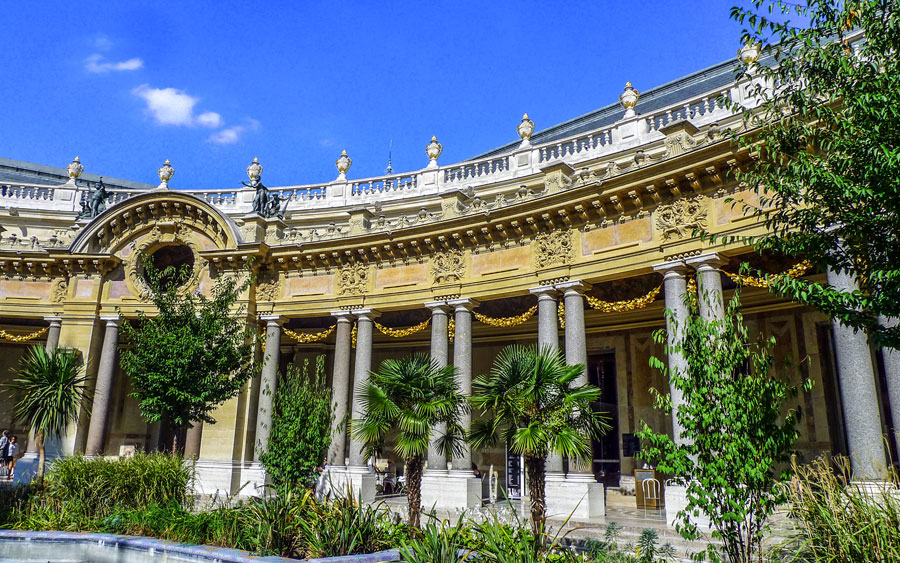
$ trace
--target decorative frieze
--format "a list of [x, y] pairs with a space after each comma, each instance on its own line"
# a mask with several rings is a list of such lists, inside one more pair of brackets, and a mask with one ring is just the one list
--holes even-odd
[[669, 204], [659, 206], [656, 212], [656, 225], [664, 240], [675, 238], [680, 239], [690, 237], [696, 228], [706, 229], [707, 225], [708, 210], [705, 204], [706, 198], [701, 195], [678, 199]]
[[364, 263], [352, 263], [339, 268], [335, 277], [336, 290], [335, 293], [340, 296], [358, 296], [366, 294], [368, 290], [370, 277], [369, 266]]
[[256, 287], [256, 299], [258, 302], [263, 301], [274, 301], [280, 298], [282, 294], [283, 284], [282, 277], [272, 271], [268, 271], [258, 276]]
[[458, 282], [463, 278], [465, 271], [465, 254], [460, 250], [454, 249], [436, 253], [431, 257], [431, 275], [435, 284], [453, 282]]
[[571, 230], [559, 230], [539, 234], [534, 237], [532, 244], [532, 251], [534, 267], [540, 269], [556, 266], [572, 264], [574, 260], [574, 244]]

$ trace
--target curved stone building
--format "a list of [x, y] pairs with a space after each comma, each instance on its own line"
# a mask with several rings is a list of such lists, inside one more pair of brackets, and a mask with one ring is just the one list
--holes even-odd
[[[603, 512], [603, 486], [628, 485], [642, 461], [633, 436], [641, 421], [672, 433], [672, 419], [654, 409], [653, 389], [668, 391], [667, 379], [649, 366], [650, 356], [665, 357], [652, 335], [665, 326], [665, 307], [683, 316], [682, 297], [696, 283], [719, 300], [703, 312], [714, 317], [735, 288], [734, 275], [743, 261], [770, 272], [788, 271], [797, 264], [758, 256], [749, 247], [712, 245], [692, 235], [698, 226], [716, 234], [747, 235], [761, 232], [761, 226], [728, 200], [754, 202], [755, 195], [732, 182], [730, 172], [748, 165], [753, 155], [733, 149], [729, 133], [743, 125], [721, 100], [752, 108], [748, 84], [734, 82], [734, 62], [727, 62], [639, 94], [629, 84], [618, 102], [541, 131], [528, 117], [510, 127], [511, 143], [466, 161], [441, 165], [439, 140], [428, 143], [420, 171], [354, 180], [349, 156], [337, 160], [338, 178], [328, 184], [264, 187], [262, 163], [250, 164], [246, 186], [212, 190], [170, 189], [173, 167], [167, 162], [159, 171], [161, 185], [149, 185], [106, 178], [98, 196], [99, 177], [82, 172], [90, 163], [73, 162], [66, 170], [0, 159], [0, 382], [7, 378], [26, 346], [37, 342], [80, 350], [96, 387], [92, 410], [54, 448], [56, 454], [110, 454], [156, 447], [162, 429], [143, 422], [116, 357], [118, 327], [148, 308], [141, 266], [144, 255], [166, 264], [192, 264], [198, 289], [207, 289], [214, 278], [252, 263], [258, 280], [244, 297], [249, 320], [267, 334], [263, 374], [214, 414], [218, 423], [189, 431], [187, 453], [198, 457], [200, 491], [249, 492], [265, 478], [256, 458], [270, 421], [270, 402], [258, 389], [274, 384], [287, 365], [325, 354], [339, 419], [358, 410], [353, 385], [383, 359], [420, 350], [457, 367], [463, 389], [488, 369], [499, 349], [513, 343], [540, 343], [564, 349], [568, 362], [587, 364], [587, 379], [600, 387], [613, 430], [594, 444], [593, 467], [569, 467], [559, 458], [549, 460], [548, 497], [551, 507], [589, 517]], [[879, 356], [859, 337], [812, 310], [776, 298], [763, 289], [749, 287], [744, 291], [745, 316], [753, 331], [777, 337], [777, 361], [808, 358], [795, 377], [810, 377], [815, 385], [799, 397], [804, 410], [798, 447], [808, 460], [822, 453], [848, 453], [875, 478], [885, 465], [880, 433], [888, 428]], [[481, 484], [472, 479], [471, 464], [494, 469], [514, 487], [516, 463], [501, 447], [451, 460], [429, 455], [423, 503], [446, 507], [472, 505], [481, 495]], [[333, 475], [344, 475], [369, 496], [373, 485], [358, 443], [337, 432], [327, 461]], [[849, 381], [872, 390], [842, 404], [841, 385]], [[0, 401], [0, 426], [15, 431], [8, 397]], [[824, 280], [826, 275], [795, 268], [794, 273]], [[235, 187], [244, 175], [236, 169]]]

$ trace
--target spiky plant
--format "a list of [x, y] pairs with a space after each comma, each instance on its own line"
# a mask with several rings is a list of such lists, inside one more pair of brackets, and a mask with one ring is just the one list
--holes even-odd
[[608, 427], [601, 414], [592, 410], [591, 403], [600, 400], [600, 389], [588, 384], [577, 385], [576, 381], [584, 372], [584, 365], [567, 365], [560, 351], [547, 347], [542, 348], [514, 345], [503, 349], [497, 357], [491, 371], [474, 381], [471, 405], [482, 412], [483, 418], [474, 424], [470, 433], [470, 442], [474, 448], [481, 449], [495, 444], [502, 438], [513, 452], [524, 456], [531, 498], [531, 518], [535, 531], [542, 530], [545, 517], [545, 464], [547, 456], [552, 453], [566, 456], [572, 459], [583, 459], [591, 455], [591, 439], [601, 434]]
[[[465, 433], [459, 419], [469, 405], [457, 389], [455, 370], [452, 366], [441, 367], [427, 355], [416, 354], [399, 359], [385, 360], [358, 391], [361, 397], [363, 417], [351, 421], [351, 433], [374, 451], [382, 446], [387, 435], [392, 434], [395, 438], [394, 452], [406, 461], [407, 469], [409, 525], [418, 528], [421, 508], [421, 480], [429, 445], [434, 443], [442, 453], [451, 457], [460, 454]], [[441, 422], [446, 430], [443, 436], [436, 436], [433, 430]]]
[[42, 346], [37, 345], [28, 349], [14, 371], [15, 377], [7, 386], [12, 392], [15, 400], [14, 415], [15, 419], [24, 423], [29, 430], [34, 432], [39, 451], [39, 461], [35, 480], [38, 485], [42, 484], [45, 466], [45, 439], [49, 437], [61, 437], [71, 422], [77, 420], [82, 402], [86, 395], [85, 387], [86, 377], [83, 373], [81, 357], [74, 351], [63, 349], [48, 351]]

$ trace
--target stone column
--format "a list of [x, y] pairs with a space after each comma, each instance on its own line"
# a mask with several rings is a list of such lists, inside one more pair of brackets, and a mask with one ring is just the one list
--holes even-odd
[[96, 385], [93, 395], [93, 402], [85, 454], [89, 456], [95, 456], [101, 453], [104, 447], [108, 418], [108, 414], [115, 374], [118, 366], [117, 349], [120, 318], [117, 314], [112, 316], [100, 316], [101, 321], [106, 321], [106, 327]]
[[[449, 340], [448, 327], [449, 321], [448, 312], [449, 308], [444, 301], [425, 303], [426, 307], [431, 310], [431, 348], [430, 353], [432, 361], [443, 367], [449, 365]], [[447, 459], [439, 450], [436, 445], [436, 440], [444, 434], [446, 429], [443, 424], [439, 424], [434, 427], [431, 443], [429, 444], [427, 472], [433, 473], [438, 472], [447, 473]]]
[[281, 339], [283, 318], [277, 315], [261, 316], [260, 320], [266, 322], [266, 336], [264, 356], [260, 379], [260, 391], [257, 406], [257, 412], [254, 457], [254, 461], [259, 462], [261, 456], [267, 449], [272, 422], [274, 397], [278, 386]]
[[186, 431], [184, 459], [198, 459], [200, 452], [202, 438], [203, 422], [195, 422], [193, 426]]
[[[687, 363], [681, 351], [674, 349], [681, 345], [684, 326], [688, 317], [688, 307], [685, 302], [687, 291], [687, 283], [685, 275], [687, 268], [682, 261], [671, 261], [654, 266], [654, 270], [663, 273], [664, 296], [667, 313], [666, 318], [667, 344], [668, 350], [668, 369], [672, 372], [684, 373], [687, 368]], [[676, 414], [679, 407], [684, 404], [683, 392], [672, 385], [670, 380], [670, 394], [673, 406], [671, 414], [674, 442], [679, 445], [685, 444], [686, 440], [682, 437], [683, 429], [678, 420]]]
[[[880, 481], [888, 478], [876, 381], [870, 348], [865, 333], [840, 324], [838, 320], [832, 320], [835, 357], [853, 479], [861, 481]], [[859, 289], [850, 273], [827, 270], [828, 283], [836, 289], [850, 292]]]
[[[590, 285], [579, 280], [574, 280], [568, 282], [557, 284], [556, 288], [563, 293], [565, 313], [565, 356], [567, 365], [582, 365], [584, 369], [578, 379], [573, 383], [577, 386], [588, 383], [586, 337], [584, 314], [584, 293], [590, 289]], [[569, 473], [589, 474], [592, 480], [592, 460], [586, 460], [577, 467], [569, 467]], [[570, 460], [571, 464], [575, 460]]]
[[332, 374], [332, 394], [333, 406], [332, 413], [334, 418], [332, 434], [332, 441], [328, 451], [327, 462], [329, 467], [344, 467], [346, 463], [345, 457], [346, 431], [345, 419], [348, 411], [348, 401], [350, 381], [350, 361], [351, 349], [352, 315], [347, 311], [339, 311], [330, 313], [335, 317], [337, 322], [333, 369]]
[[[538, 336], [537, 343], [540, 350], [546, 347], [559, 350], [559, 329], [557, 291], [553, 286], [541, 286], [528, 290], [538, 297]], [[558, 477], [564, 474], [563, 460], [562, 456], [555, 454], [549, 454], [545, 466], [546, 473]]]
[[49, 327], [47, 335], [47, 341], [44, 348], [49, 352], [57, 349], [59, 342], [62, 321], [61, 317], [55, 316], [48, 316], [43, 319], [49, 322]]
[[[890, 408], [890, 425], [893, 435], [900, 446], [900, 350], [891, 348], [882, 348], [882, 354]], [[888, 319], [881, 316], [879, 320], [883, 326], [892, 327], [897, 325], [897, 319]]]
[[[370, 309], [353, 310], [357, 318], [357, 340], [354, 370], [354, 383], [352, 395], [352, 419], [357, 420], [363, 418], [364, 414], [361, 398], [361, 393], [368, 380], [372, 365], [372, 358], [374, 323], [374, 319], [378, 317], [379, 313]], [[354, 438], [350, 435], [350, 466], [359, 469], [367, 469], [367, 457], [365, 453], [365, 443]]]
[[720, 320], [724, 318], [724, 306], [722, 286], [722, 277], [720, 266], [726, 263], [725, 259], [715, 252], [694, 257], [687, 260], [688, 264], [694, 267], [696, 273], [700, 314], [705, 320]]
[[[456, 370], [458, 389], [463, 396], [470, 397], [472, 390], [472, 311], [478, 304], [476, 300], [466, 298], [448, 301], [448, 305], [453, 307], [455, 324], [453, 354], [453, 364]], [[468, 444], [463, 444], [463, 453], [453, 460], [453, 471], [472, 475], [471, 467], [472, 459], [471, 451]], [[467, 411], [461, 418], [461, 426], [468, 431], [471, 423], [471, 414]]]

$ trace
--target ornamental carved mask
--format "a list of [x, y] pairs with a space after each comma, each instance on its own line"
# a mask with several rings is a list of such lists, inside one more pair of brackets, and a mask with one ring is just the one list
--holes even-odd
[[367, 264], [361, 263], [353, 263], [341, 267], [337, 272], [335, 280], [336, 282], [336, 293], [341, 296], [346, 296], [350, 295], [355, 296], [363, 295], [368, 291], [369, 275], [369, 269]]

